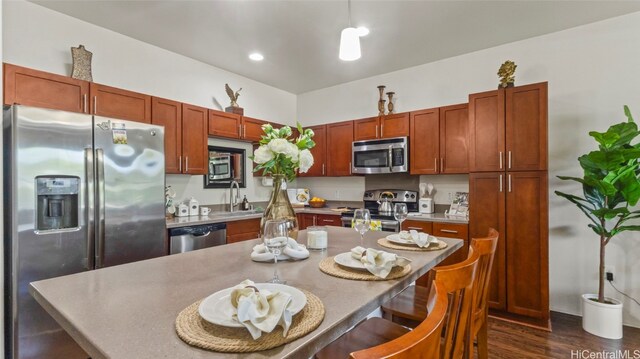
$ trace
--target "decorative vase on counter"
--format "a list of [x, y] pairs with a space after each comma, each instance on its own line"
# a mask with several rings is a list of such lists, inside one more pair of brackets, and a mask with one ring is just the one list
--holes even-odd
[[289, 200], [286, 188], [283, 188], [286, 180], [285, 175], [279, 174], [273, 174], [273, 189], [269, 201], [261, 219], [261, 236], [266, 220], [281, 219], [287, 220], [289, 229], [289, 236], [297, 241], [298, 231], [298, 223], [296, 214]]

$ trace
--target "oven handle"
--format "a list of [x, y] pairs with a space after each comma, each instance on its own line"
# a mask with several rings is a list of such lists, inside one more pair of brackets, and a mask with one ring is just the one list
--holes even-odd
[[[398, 221], [386, 220], [381, 220], [381, 225], [383, 226], [387, 225], [388, 226], [392, 226], [396, 227], [400, 224], [399, 223]], [[353, 221], [353, 217], [343, 217], [341, 218], [343, 225], [348, 224], [349, 224]]]

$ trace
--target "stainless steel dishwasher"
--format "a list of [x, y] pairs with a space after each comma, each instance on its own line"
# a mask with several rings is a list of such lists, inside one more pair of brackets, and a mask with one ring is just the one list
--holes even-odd
[[226, 244], [226, 223], [218, 223], [212, 224], [173, 228], [169, 229], [170, 243], [170, 254], [175, 254]]

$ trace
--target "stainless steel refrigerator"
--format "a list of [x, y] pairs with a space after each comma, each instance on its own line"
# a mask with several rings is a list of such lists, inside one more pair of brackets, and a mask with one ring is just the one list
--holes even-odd
[[164, 127], [90, 115], [13, 105], [4, 109], [4, 189], [5, 331], [5, 358], [88, 358], [81, 349], [29, 294], [28, 287], [30, 282], [161, 256], [167, 254], [164, 200]]

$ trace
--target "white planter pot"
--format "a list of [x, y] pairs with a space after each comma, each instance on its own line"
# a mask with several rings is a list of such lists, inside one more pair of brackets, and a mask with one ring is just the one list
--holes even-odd
[[582, 320], [582, 325], [584, 330], [594, 335], [609, 339], [620, 339], [623, 337], [622, 324], [622, 312], [623, 306], [621, 302], [615, 299], [609, 298], [605, 299], [616, 304], [606, 304], [591, 300], [589, 299], [597, 299], [599, 295], [591, 294], [582, 294], [582, 311], [583, 315]]

